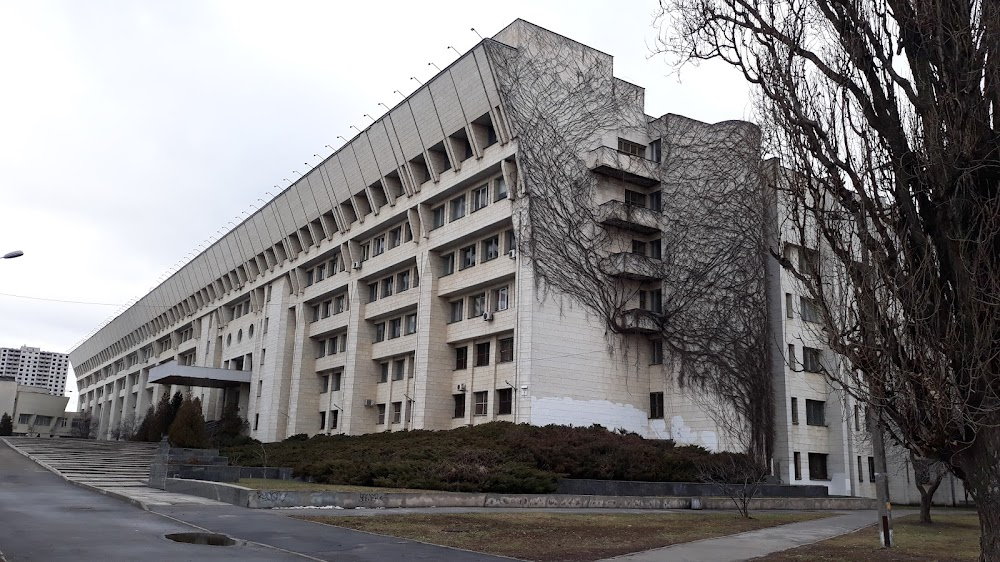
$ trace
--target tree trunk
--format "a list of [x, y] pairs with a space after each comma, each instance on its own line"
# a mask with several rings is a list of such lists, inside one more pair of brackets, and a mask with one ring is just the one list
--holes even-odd
[[955, 464], [961, 472], [960, 476], [976, 504], [981, 526], [981, 562], [991, 562], [1000, 560], [1000, 428], [981, 426], [976, 439], [972, 445], [961, 453], [955, 456]]
[[932, 500], [943, 478], [943, 475], [931, 483], [923, 486], [917, 485], [918, 489], [921, 495], [920, 516], [920, 522], [926, 524], [932, 524], [931, 514]]

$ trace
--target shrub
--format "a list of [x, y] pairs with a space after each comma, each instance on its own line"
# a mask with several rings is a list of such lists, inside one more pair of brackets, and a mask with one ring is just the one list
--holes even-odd
[[11, 436], [13, 432], [13, 425], [12, 418], [9, 414], [5, 412], [0, 419], [0, 436]]
[[206, 448], [210, 445], [205, 420], [202, 412], [200, 398], [193, 399], [182, 400], [172, 424], [169, 429], [169, 439], [171, 446], [186, 448]]

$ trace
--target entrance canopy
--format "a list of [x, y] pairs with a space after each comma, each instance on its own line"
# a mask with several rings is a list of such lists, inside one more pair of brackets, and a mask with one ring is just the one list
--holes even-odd
[[150, 368], [148, 381], [152, 383], [170, 385], [180, 385], [215, 388], [228, 388], [250, 383], [252, 372], [226, 369], [179, 365], [175, 360]]

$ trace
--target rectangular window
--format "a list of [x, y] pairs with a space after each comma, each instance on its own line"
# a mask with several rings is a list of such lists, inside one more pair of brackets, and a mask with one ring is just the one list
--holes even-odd
[[373, 239], [371, 243], [372, 245], [372, 256], [377, 256], [383, 253], [386, 248], [385, 244], [386, 240], [384, 234]]
[[799, 452], [794, 452], [794, 480], [802, 480], [801, 461], [801, 457]]
[[663, 349], [661, 340], [650, 340], [650, 364], [655, 365], [661, 365], [663, 362]]
[[460, 254], [461, 259], [460, 264], [460, 269], [466, 269], [476, 265], [476, 245], [472, 245], [461, 249]]
[[398, 381], [403, 379], [405, 375], [405, 360], [397, 360], [393, 362], [393, 380]]
[[467, 369], [467, 360], [468, 350], [466, 346], [464, 346], [455, 348], [455, 370]]
[[497, 411], [497, 415], [508, 415], [512, 413], [513, 395], [513, 388], [497, 389], [496, 391]]
[[258, 430], [259, 424], [259, 413], [257, 413], [256, 415], [255, 413], [254, 425], [254, 429], [255, 431]]
[[489, 204], [489, 189], [488, 184], [485, 184], [480, 187], [472, 191], [472, 211], [474, 212], [483, 208]]
[[453, 418], [465, 418], [466, 395], [463, 393], [453, 394], [454, 406], [454, 413]]
[[498, 201], [502, 199], [507, 199], [509, 195], [508, 187], [503, 177], [500, 177], [495, 180], [495, 196], [494, 200]]
[[338, 426], [339, 410], [331, 410], [330, 413], [330, 429], [336, 429]]
[[643, 255], [643, 256], [647, 255], [647, 244], [645, 241], [637, 240], [632, 240], [631, 245], [632, 248], [631, 253], [636, 254]]
[[818, 274], [820, 269], [819, 255], [818, 251], [802, 247], [799, 247], [799, 270], [804, 275], [809, 276]]
[[650, 419], [664, 419], [664, 392], [652, 392], [650, 395], [650, 413], [649, 415]]
[[861, 429], [860, 422], [860, 410], [859, 406], [855, 404], [853, 408], [854, 419], [855, 429], [856, 431]]
[[632, 156], [636, 156], [641, 158], [645, 158], [645, 146], [634, 142], [619, 138], [618, 141], [618, 151]]
[[396, 318], [389, 321], [389, 339], [393, 339], [401, 337], [402, 333], [402, 318]]
[[806, 399], [806, 411], [807, 425], [816, 426], [825, 426], [825, 402]]
[[462, 321], [463, 319], [464, 299], [450, 302], [450, 323]]
[[820, 309], [816, 301], [805, 297], [800, 297], [800, 301], [801, 315], [803, 320], [808, 322], [817, 323], [821, 321]]
[[507, 338], [502, 338], [498, 340], [499, 354], [498, 362], [503, 363], [513, 361], [513, 356], [514, 340], [511, 336]]
[[662, 191], [656, 191], [649, 194], [649, 201], [648, 208], [658, 212], [662, 211]]
[[470, 297], [470, 318], [481, 316], [485, 313], [486, 298], [485, 293], [481, 293]]
[[407, 335], [415, 333], [417, 329], [417, 317], [416, 313], [411, 313], [413, 314], [408, 314], [405, 318], [405, 324], [404, 333]]
[[385, 425], [386, 408], [386, 404], [382, 403], [377, 405], [377, 425]]
[[370, 243], [366, 243], [361, 246], [361, 261], [367, 261], [369, 258], [370, 247]]
[[432, 226], [431, 230], [439, 228], [445, 225], [445, 207], [446, 206], [442, 205], [433, 209], [432, 210]]
[[477, 416], [483, 416], [487, 415], [488, 409], [487, 410], [488, 400], [488, 391], [480, 391], [474, 393], [475, 410], [474, 413]]
[[507, 310], [509, 306], [508, 292], [508, 288], [507, 286], [492, 290], [492, 303], [494, 311], [498, 311]]
[[405, 271], [401, 272], [397, 275], [397, 279], [398, 291], [401, 292], [408, 290], [410, 287], [410, 269]]
[[466, 199], [464, 194], [450, 201], [450, 220], [454, 221], [464, 217], [466, 213]]
[[797, 397], [791, 397], [791, 423], [795, 425], [799, 424], [798, 401]]
[[19, 415], [18, 422], [20, 424], [27, 424], [30, 422], [31, 414], [23, 414], [23, 413]]
[[375, 329], [374, 342], [381, 342], [385, 340], [385, 323], [377, 323], [374, 329]]
[[341, 385], [342, 373], [340, 372], [335, 372], [332, 376], [332, 386], [331, 391], [338, 391], [341, 389]]
[[329, 385], [330, 379], [329, 375], [325, 374], [320, 376], [320, 389], [321, 387], [320, 394], [329, 392]]
[[394, 291], [394, 277], [390, 276], [382, 280], [381, 287], [381, 294], [382, 298], [384, 298], [392, 295]]
[[858, 482], [864, 482], [864, 475], [863, 460], [861, 456], [857, 456], [857, 464]]
[[646, 207], [646, 195], [643, 193], [625, 189], [625, 204], [632, 205], [642, 207]]
[[321, 317], [321, 309], [320, 305], [313, 305], [312, 308], [312, 312], [311, 321], [314, 322], [319, 321]]
[[791, 319], [793, 318], [793, 297], [791, 293], [785, 293], [785, 298], [786, 318]]
[[344, 352], [346, 351], [347, 339], [347, 334], [345, 333], [340, 336], [340, 352]]
[[812, 480], [829, 480], [827, 468], [827, 454], [815, 453], [808, 453], [809, 473], [809, 478]]
[[451, 252], [442, 256], [442, 276], [452, 275], [455, 271], [455, 253]]
[[345, 311], [346, 300], [345, 296], [341, 295], [334, 299], [334, 314], [339, 314]]
[[389, 231], [389, 248], [391, 249], [396, 247], [400, 245], [402, 241], [402, 227], [400, 226]]
[[817, 373], [822, 372], [821, 357], [821, 353], [818, 349], [807, 347], [803, 347], [803, 369], [808, 372]]
[[639, 290], [639, 306], [641, 309], [657, 313], [662, 313], [662, 289], [648, 290]]
[[327, 348], [325, 339], [320, 341], [317, 341], [316, 358], [321, 358], [327, 356]]
[[787, 344], [787, 361], [790, 368], [794, 370], [797, 368], [797, 362], [795, 348], [794, 344]]
[[658, 260], [662, 258], [662, 246], [661, 239], [657, 238], [649, 242], [649, 248], [648, 257]]
[[490, 342], [476, 343], [476, 351], [475, 366], [487, 366], [490, 362]]
[[319, 429], [323, 431], [326, 427], [326, 413], [324, 410], [323, 412], [319, 412], [320, 417], [319, 420]]
[[307, 271], [306, 272], [306, 286], [310, 286], [315, 283], [314, 282], [314, 272], [313, 270], [309, 270]]
[[387, 361], [379, 364], [379, 373], [378, 382], [383, 383], [388, 382], [390, 369], [390, 365]]
[[402, 402], [392, 402], [392, 423], [397, 424], [401, 423], [402, 417]]
[[376, 282], [368, 285], [368, 302], [375, 302], [378, 298], [378, 283]]
[[495, 259], [499, 256], [499, 236], [493, 236], [483, 241], [482, 244], [483, 262]]
[[261, 397], [262, 393], [262, 380], [258, 380], [257, 391], [256, 395], [258, 398]]
[[870, 482], [876, 482], [876, 476], [875, 461], [874, 457], [870, 456], [868, 458], [869, 478]]
[[325, 277], [325, 264], [321, 264], [315, 268], [316, 272], [316, 282], [322, 281]]

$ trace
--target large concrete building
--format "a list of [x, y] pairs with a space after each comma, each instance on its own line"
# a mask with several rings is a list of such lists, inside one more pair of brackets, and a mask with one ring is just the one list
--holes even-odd
[[0, 376], [13, 376], [18, 384], [44, 388], [50, 394], [54, 396], [64, 396], [66, 391], [67, 375], [69, 366], [69, 356], [65, 354], [45, 351], [32, 347], [23, 346], [19, 348], [0, 348]]
[[71, 435], [78, 422], [78, 413], [65, 411], [69, 398], [65, 396], [52, 395], [42, 388], [18, 383], [13, 376], [0, 375], [0, 415], [6, 414], [12, 418], [14, 436], [63, 437]]
[[[727, 226], [699, 196], [692, 173], [716, 170], [722, 141], [731, 166], [748, 181], [759, 182], [760, 144], [756, 126], [739, 121], [708, 125], [674, 115], [646, 116], [642, 88], [613, 77], [613, 57], [519, 20], [465, 54], [70, 353], [78, 380], [81, 410], [94, 414], [105, 436], [127, 416], [140, 415], [164, 393], [180, 390], [202, 397], [208, 418], [217, 417], [225, 403], [238, 403], [256, 439], [273, 442], [294, 434], [355, 434], [412, 429], [447, 429], [497, 420], [536, 424], [600, 425], [714, 449], [739, 449], [741, 436], [723, 427], [712, 400], [682, 378], [683, 361], [675, 360], [660, 337], [671, 294], [661, 275], [685, 232], [678, 231], [680, 204], [703, 210], [711, 231], [726, 237]], [[872, 495], [868, 448], [857, 409], [818, 373], [829, 354], [811, 326], [815, 319], [796, 285], [772, 260], [760, 270], [768, 309], [757, 329], [767, 330], [769, 375], [774, 388], [773, 444], [775, 473], [788, 483], [826, 484], [834, 494]], [[596, 277], [565, 271], [569, 283], [558, 283], [562, 261], [593, 264]], [[783, 243], [784, 229], [777, 228], [776, 240], [792, 259], [807, 251]], [[780, 226], [783, 202], [776, 196], [772, 217]]]

